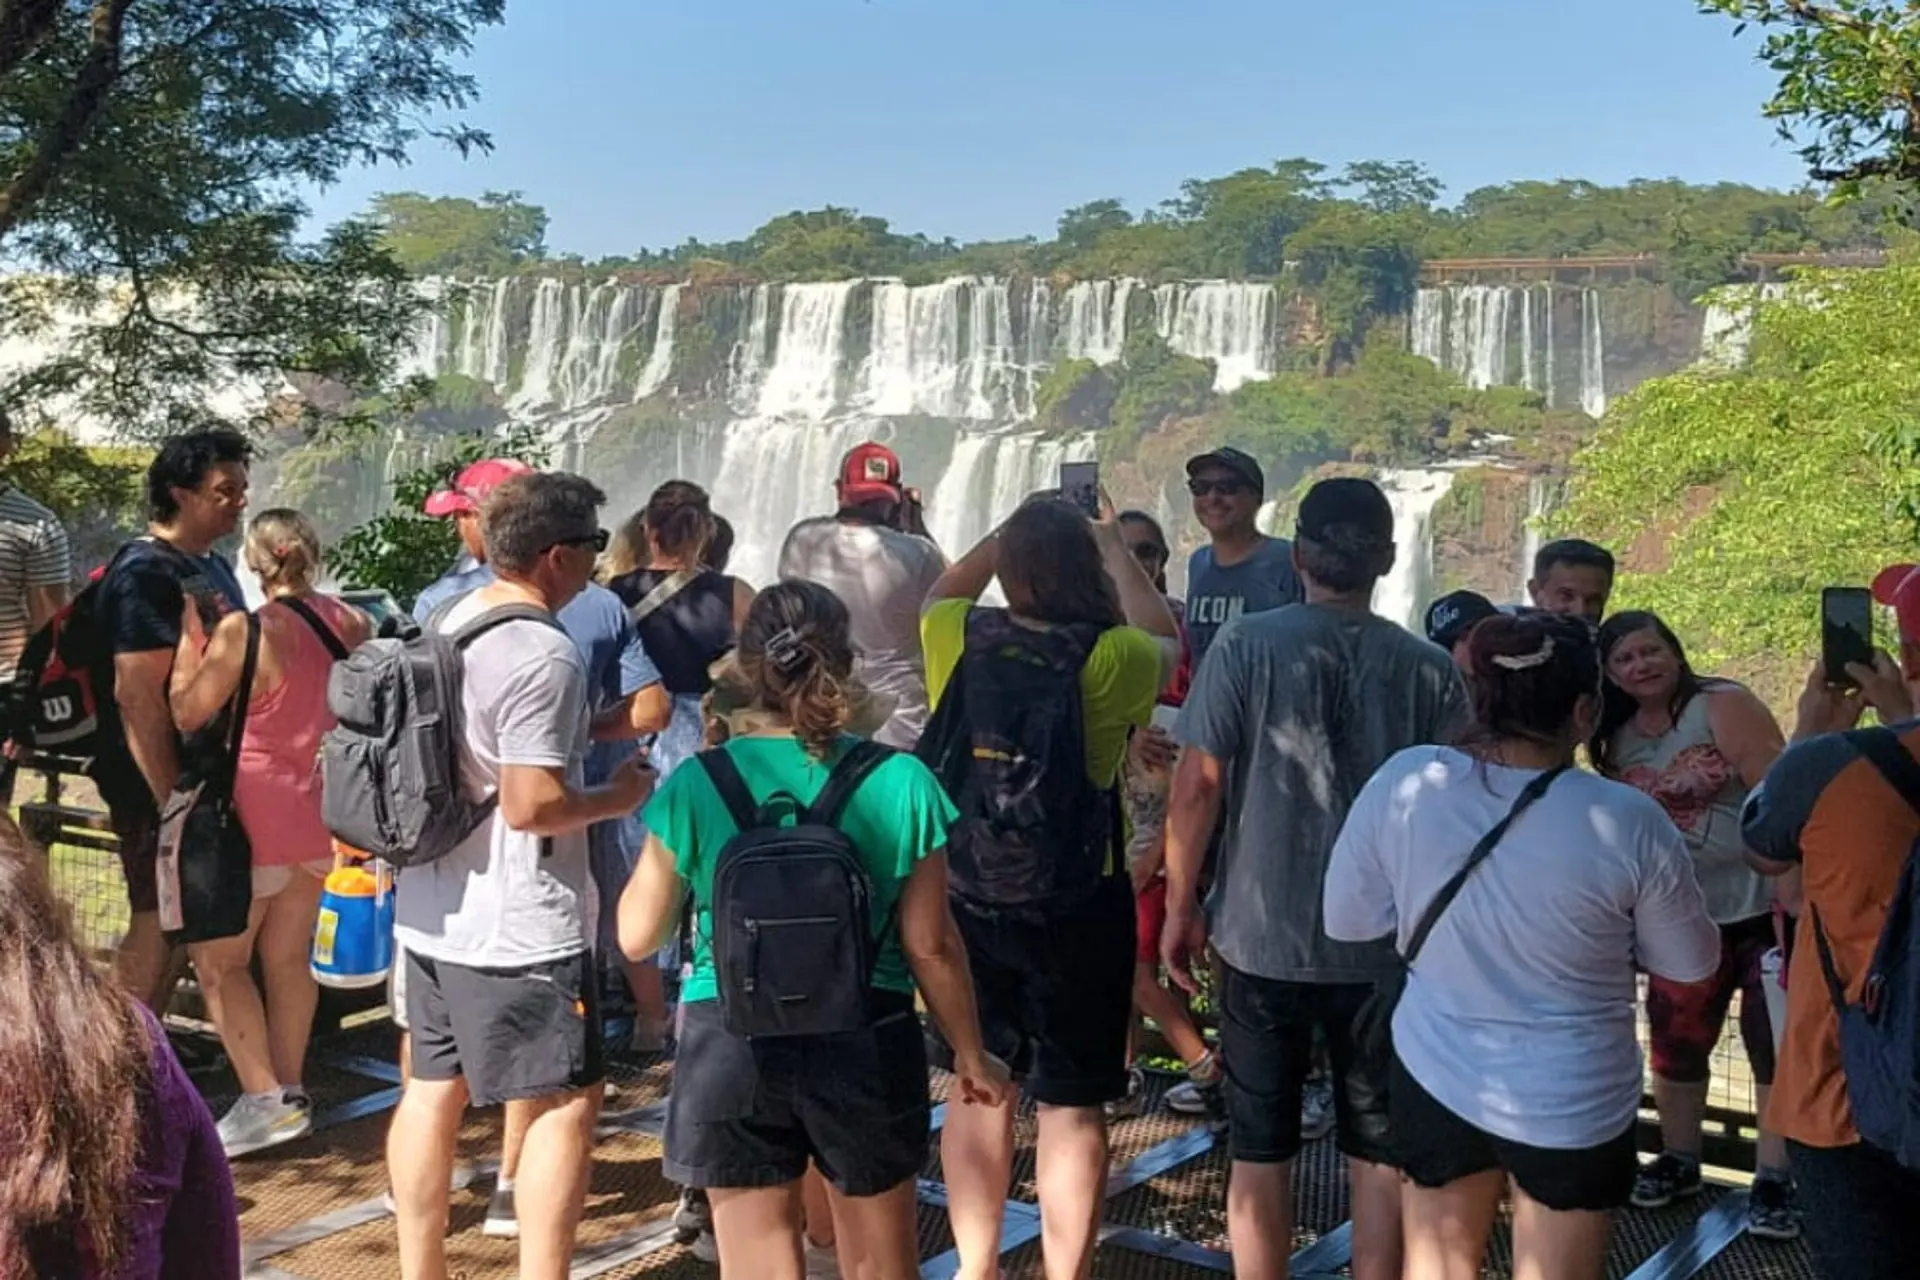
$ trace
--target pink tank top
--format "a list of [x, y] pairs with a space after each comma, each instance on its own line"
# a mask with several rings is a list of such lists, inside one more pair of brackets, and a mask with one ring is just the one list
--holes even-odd
[[[289, 624], [280, 630], [279, 660], [284, 678], [274, 689], [252, 699], [242, 741], [235, 790], [236, 805], [252, 846], [255, 866], [286, 866], [331, 858], [331, 835], [321, 820], [320, 782], [315, 762], [322, 736], [336, 723], [325, 702], [328, 678], [334, 659], [319, 635], [286, 604], [272, 601], [261, 609], [279, 611]], [[337, 637], [343, 637], [351, 608], [332, 597], [314, 594], [303, 599]]]

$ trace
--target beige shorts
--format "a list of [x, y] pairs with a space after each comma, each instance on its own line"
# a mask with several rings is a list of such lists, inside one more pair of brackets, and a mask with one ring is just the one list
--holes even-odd
[[322, 880], [332, 871], [334, 864], [332, 858], [297, 864], [265, 867], [255, 866], [252, 870], [252, 895], [255, 900], [269, 899], [276, 896], [291, 886], [295, 873], [304, 874]]

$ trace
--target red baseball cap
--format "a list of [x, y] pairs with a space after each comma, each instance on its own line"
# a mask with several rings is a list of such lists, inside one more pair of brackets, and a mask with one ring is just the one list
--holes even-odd
[[1920, 565], [1900, 564], [1887, 567], [1877, 574], [1871, 585], [1872, 594], [1879, 603], [1891, 607], [1895, 612], [1902, 638], [1916, 644], [1920, 644]]
[[838, 499], [843, 506], [853, 506], [880, 500], [899, 502], [903, 497], [901, 483], [902, 471], [899, 459], [892, 450], [876, 442], [868, 442], [856, 446], [847, 453], [841, 466], [837, 485]]
[[490, 492], [507, 479], [533, 473], [533, 468], [517, 460], [496, 458], [477, 461], [467, 466], [456, 477], [450, 489], [437, 491], [429, 495], [424, 504], [424, 513], [430, 516], [445, 518], [461, 513], [476, 513]]

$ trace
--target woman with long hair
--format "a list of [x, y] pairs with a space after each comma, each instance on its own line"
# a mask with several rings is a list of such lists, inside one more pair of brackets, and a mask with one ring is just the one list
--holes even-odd
[[[1721, 931], [1721, 963], [1707, 984], [1677, 984], [1650, 975], [1647, 1000], [1654, 1097], [1662, 1134], [1662, 1154], [1642, 1170], [1634, 1191], [1634, 1205], [1654, 1209], [1701, 1192], [1702, 1133], [1712, 1058], [1736, 991], [1741, 994], [1740, 1028], [1763, 1115], [1776, 1063], [1760, 959], [1776, 943], [1772, 909], [1776, 887], [1749, 867], [1739, 819], [1745, 800], [1785, 747], [1782, 733], [1767, 707], [1743, 685], [1696, 675], [1676, 634], [1653, 612], [1616, 613], [1600, 628], [1599, 643], [1607, 677], [1604, 708], [1589, 747], [1594, 765], [1603, 775], [1636, 786], [1661, 804], [1686, 842], [1710, 913]], [[1758, 1172], [1748, 1207], [1748, 1232], [1765, 1238], [1792, 1239], [1800, 1234], [1784, 1142], [1762, 1126], [1759, 1139]]]
[[[250, 627], [258, 626], [258, 652], [235, 777], [235, 805], [252, 848], [252, 901], [247, 930], [237, 937], [191, 944], [189, 950], [209, 1012], [244, 1092], [220, 1123], [221, 1140], [230, 1158], [299, 1138], [311, 1130], [311, 1106], [303, 1085], [303, 1067], [318, 994], [308, 961], [324, 878], [332, 867], [332, 837], [320, 817], [320, 783], [314, 764], [321, 738], [335, 723], [325, 698], [332, 663], [372, 635], [372, 620], [338, 598], [315, 590], [323, 556], [314, 526], [297, 511], [272, 508], [254, 518], [245, 537], [244, 557], [268, 599], [255, 614], [229, 613], [207, 637], [193, 608], [186, 609], [172, 683], [173, 719], [184, 734], [202, 729], [233, 701], [243, 675]], [[257, 952], [265, 988], [265, 1003], [249, 969]]]
[[711, 568], [709, 561], [717, 526], [706, 491], [689, 482], [676, 480], [661, 485], [621, 531], [620, 544], [638, 550], [636, 567], [611, 577], [607, 584], [631, 611], [646, 651], [656, 664], [674, 704], [671, 720], [652, 748], [651, 761], [663, 780], [681, 762], [699, 749], [703, 732], [701, 702], [711, 688], [710, 668], [714, 661], [733, 648], [753, 592], [743, 583]]
[[1328, 936], [1355, 943], [1391, 935], [1404, 956], [1426, 927], [1393, 1019], [1389, 1100], [1395, 1151], [1406, 1179], [1402, 1202], [1406, 1280], [1452, 1280], [1479, 1275], [1495, 1218], [1512, 1184], [1514, 1280], [1597, 1280], [1603, 1273], [1611, 1211], [1627, 1203], [1636, 1177], [1635, 1132], [1642, 1076], [1634, 1020], [1635, 964], [1675, 982], [1699, 981], [1718, 962], [1718, 940], [1678, 835], [1658, 807], [1634, 789], [1573, 768], [1575, 752], [1599, 717], [1601, 668], [1591, 628], [1581, 619], [1531, 614], [1479, 622], [1466, 643], [1475, 724], [1461, 745], [1411, 747], [1391, 757], [1363, 788], [1343, 825], [1325, 879], [1323, 908]]
[[[666, 781], [645, 809], [648, 843], [620, 904], [620, 945], [630, 957], [651, 954], [672, 934], [689, 893], [694, 907], [692, 973], [683, 991], [684, 1022], [665, 1138], [667, 1176], [708, 1193], [722, 1274], [759, 1280], [799, 1280], [805, 1269], [801, 1229], [801, 1182], [811, 1158], [832, 1187], [839, 1260], [844, 1273], [879, 1280], [908, 1280], [918, 1274], [915, 1182], [929, 1149], [927, 1061], [913, 996], [917, 988], [938, 1028], [956, 1048], [957, 1114], [1000, 1103], [1007, 1086], [1005, 1069], [983, 1050], [965, 952], [948, 907], [945, 843], [955, 810], [928, 769], [909, 755], [888, 753], [852, 791], [835, 824], [853, 844], [871, 886], [870, 919], [877, 945], [867, 1028], [843, 1034], [752, 1041], [727, 1028], [713, 959], [715, 862], [740, 829], [708, 766], [682, 768]], [[736, 657], [759, 711], [754, 729], [718, 749], [756, 803], [814, 804], [838, 765], [860, 744], [847, 732], [854, 661], [847, 610], [833, 593], [811, 582], [787, 581], [762, 591], [752, 602]]]
[[211, 1117], [169, 1046], [156, 1019], [88, 958], [75, 940], [68, 906], [57, 899], [46, 875], [46, 854], [28, 843], [10, 818], [0, 813], [0, 1081], [0, 1280], [240, 1280], [241, 1268], [237, 1215], [231, 1179]]
[[[1179, 631], [1166, 600], [1130, 549], [1109, 506], [1098, 521], [1054, 497], [1030, 500], [943, 574], [932, 590], [921, 623], [932, 716], [918, 749], [965, 805], [954, 838], [954, 912], [970, 958], [988, 1049], [1011, 1064], [1039, 1109], [1039, 1197], [1046, 1222], [1045, 1265], [1050, 1278], [1084, 1275], [1095, 1243], [1108, 1159], [1105, 1105], [1125, 1099], [1137, 938], [1118, 791], [1130, 734], [1145, 725], [1180, 656]], [[991, 1275], [997, 1260], [1014, 1148], [1014, 1098], [949, 1114], [941, 1138], [953, 1230], [964, 1275]], [[1039, 781], [995, 762], [1047, 753], [1049, 771]], [[1047, 744], [1080, 742], [1083, 757], [1055, 771]], [[975, 602], [997, 576], [1007, 607], [979, 608]], [[1009, 831], [989, 814], [1021, 823]], [[1064, 719], [1077, 701], [1080, 724]]]

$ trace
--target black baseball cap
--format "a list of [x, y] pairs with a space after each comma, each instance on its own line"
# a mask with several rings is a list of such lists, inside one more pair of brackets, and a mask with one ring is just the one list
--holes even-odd
[[1229, 471], [1249, 484], [1260, 494], [1264, 495], [1265, 487], [1264, 473], [1258, 462], [1249, 454], [1231, 447], [1224, 447], [1189, 458], [1185, 465], [1187, 475], [1191, 479], [1199, 469], [1210, 466], [1222, 468]]
[[1391, 507], [1383, 491], [1370, 480], [1352, 477], [1336, 477], [1316, 482], [1302, 500], [1296, 520], [1297, 536], [1350, 553], [1383, 548], [1394, 545], [1394, 522]]
[[1500, 611], [1488, 598], [1476, 592], [1460, 590], [1441, 597], [1433, 602], [1426, 615], [1425, 628], [1428, 638], [1441, 647], [1451, 649], [1476, 625], [1487, 618], [1498, 615]]

